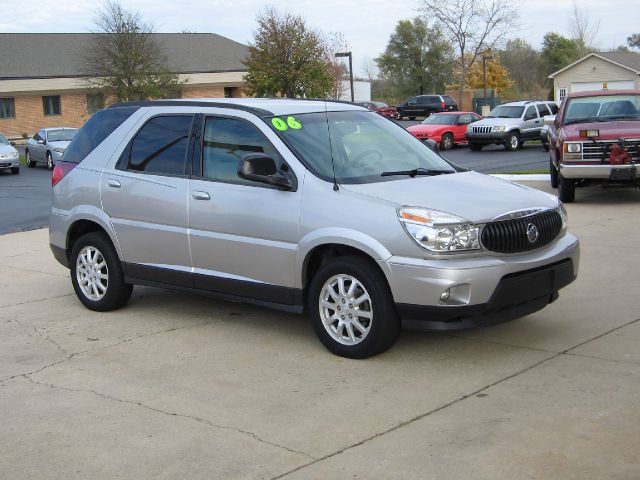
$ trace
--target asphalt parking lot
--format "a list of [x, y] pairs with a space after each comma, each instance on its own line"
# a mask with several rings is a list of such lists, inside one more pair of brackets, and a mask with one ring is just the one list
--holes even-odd
[[[640, 308], [637, 241], [640, 192], [591, 188], [581, 190], [578, 203], [568, 205], [571, 230], [581, 238], [582, 254], [579, 279], [561, 292], [559, 300], [540, 312], [506, 324], [448, 334], [404, 332], [392, 350], [369, 360], [353, 361], [331, 355], [318, 342], [304, 317], [164, 290], [137, 288], [128, 307], [105, 315], [88, 311], [75, 299], [67, 271], [54, 261], [48, 247], [46, 229], [0, 235], [0, 479], [168, 478], [407, 479], [636, 479], [640, 470], [638, 428], [640, 424]], [[546, 184], [533, 184], [548, 191]]]

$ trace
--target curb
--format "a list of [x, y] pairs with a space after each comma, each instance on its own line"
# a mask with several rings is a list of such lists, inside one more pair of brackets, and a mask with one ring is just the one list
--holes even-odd
[[512, 181], [537, 182], [550, 181], [550, 174], [490, 174], [491, 176], [505, 180]]

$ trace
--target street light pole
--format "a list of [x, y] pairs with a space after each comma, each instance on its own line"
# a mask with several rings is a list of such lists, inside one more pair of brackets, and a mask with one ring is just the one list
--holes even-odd
[[349, 68], [350, 84], [351, 102], [354, 102], [354, 88], [353, 79], [352, 56], [352, 51], [347, 51], [349, 52], [345, 52], [335, 53], [335, 57], [348, 57], [349, 59]]
[[487, 97], [487, 89], [486, 70], [486, 61], [489, 60], [493, 59], [493, 57], [489, 55], [485, 56], [485, 55], [482, 56], [483, 70], [483, 75], [484, 97], [484, 105], [488, 106]]

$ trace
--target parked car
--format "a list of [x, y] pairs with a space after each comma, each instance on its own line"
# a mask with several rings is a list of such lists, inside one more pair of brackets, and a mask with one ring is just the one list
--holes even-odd
[[393, 119], [399, 119], [399, 114], [395, 106], [390, 106], [382, 102], [376, 101], [370, 101], [368, 102], [356, 102], [356, 104], [368, 109], [369, 110], [374, 111], [385, 117]]
[[378, 354], [393, 345], [401, 326], [448, 329], [505, 321], [537, 311], [557, 298], [557, 291], [574, 280], [578, 270], [579, 246], [577, 238], [566, 231], [566, 212], [555, 196], [451, 165], [398, 125], [360, 107], [344, 103], [281, 99], [215, 99], [126, 103], [99, 111], [82, 127], [53, 171], [49, 239], [55, 259], [71, 269], [71, 282], [80, 301], [91, 310], [109, 311], [126, 305], [134, 284], [180, 288], [294, 312], [307, 311], [319, 340], [334, 354], [357, 358]]
[[640, 187], [640, 90], [604, 90], [588, 92], [571, 93], [564, 100], [557, 115], [545, 117], [545, 122], [549, 127], [551, 185], [558, 189], [558, 195], [563, 202], [573, 202], [575, 198], [575, 188], [579, 185], [597, 184]]
[[440, 150], [450, 150], [455, 144], [466, 143], [467, 141], [465, 135], [468, 125], [481, 119], [482, 117], [472, 112], [448, 112], [434, 114], [424, 120], [421, 124], [408, 127], [407, 130], [413, 135], [420, 140], [430, 139], [438, 143]]
[[8, 140], [4, 135], [0, 133], [0, 170], [10, 169], [11, 173], [15, 174], [19, 174], [19, 152], [14, 148], [13, 143]]
[[50, 171], [61, 158], [65, 150], [76, 133], [79, 129], [64, 127], [52, 127], [39, 130], [34, 136], [28, 139], [25, 149], [26, 165], [31, 168], [39, 164], [45, 164]]
[[485, 145], [494, 144], [501, 144], [508, 150], [516, 150], [522, 146], [525, 140], [540, 140], [544, 117], [551, 114], [558, 107], [552, 102], [530, 101], [520, 101], [502, 104], [493, 109], [484, 119], [469, 126], [466, 132], [466, 136], [470, 149], [474, 151], [480, 151]]
[[412, 120], [419, 116], [423, 117], [427, 117], [434, 113], [446, 111], [458, 111], [458, 106], [452, 97], [445, 95], [420, 95], [411, 98], [401, 105], [396, 106], [400, 119], [407, 117]]

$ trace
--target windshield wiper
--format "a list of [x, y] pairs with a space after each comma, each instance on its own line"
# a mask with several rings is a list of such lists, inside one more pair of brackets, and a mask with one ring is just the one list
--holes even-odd
[[605, 117], [609, 120], [616, 120], [629, 119], [633, 119], [637, 120], [640, 119], [640, 116], [632, 114], [628, 114], [626, 115], [616, 115]]
[[602, 122], [607, 120], [605, 120], [597, 117], [582, 117], [578, 118], [575, 118], [569, 119], [564, 122], [564, 125], [568, 125], [578, 123], [579, 123]]
[[380, 175], [384, 177], [386, 176], [407, 175], [413, 177], [420, 175], [433, 176], [443, 174], [450, 174], [455, 173], [455, 170], [447, 170], [429, 169], [421, 168], [422, 167], [411, 170], [399, 171], [390, 171], [384, 172]]

